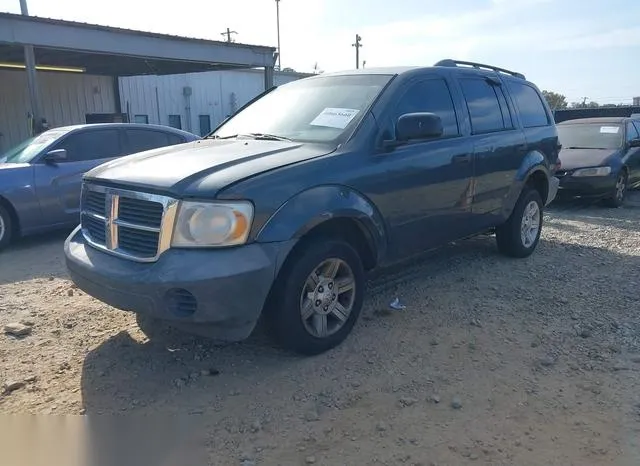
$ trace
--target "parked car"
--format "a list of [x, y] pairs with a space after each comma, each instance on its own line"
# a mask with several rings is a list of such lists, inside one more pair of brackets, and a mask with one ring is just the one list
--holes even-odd
[[561, 123], [557, 126], [562, 149], [560, 155], [562, 169], [556, 174], [560, 180], [559, 195], [563, 197], [594, 197], [604, 199], [609, 206], [616, 207], [623, 205], [627, 189], [640, 186], [640, 121], [630, 118], [608, 117], [570, 120]]
[[61, 127], [49, 130], [35, 137], [28, 139], [0, 156], [0, 250], [7, 246], [13, 238], [60, 228], [71, 228], [80, 222], [80, 198], [83, 173], [101, 164], [118, 157], [158, 147], [181, 144], [199, 139], [196, 135], [169, 127], [152, 125], [110, 123]]
[[66, 264], [73, 280], [83, 291], [115, 307], [137, 313], [142, 328], [151, 332], [156, 321], [172, 321], [172, 325], [226, 341], [242, 340], [250, 334], [263, 314], [278, 342], [303, 354], [317, 354], [340, 344], [351, 331], [361, 311], [365, 290], [365, 273], [457, 239], [495, 229], [498, 249], [509, 257], [527, 257], [535, 250], [541, 233], [544, 206], [555, 197], [558, 181], [553, 175], [560, 149], [552, 114], [536, 86], [520, 74], [485, 65], [445, 60], [432, 67], [371, 69], [315, 76], [285, 84], [255, 99], [202, 140], [190, 145], [153, 150], [104, 165], [85, 175], [82, 224], [65, 241]]

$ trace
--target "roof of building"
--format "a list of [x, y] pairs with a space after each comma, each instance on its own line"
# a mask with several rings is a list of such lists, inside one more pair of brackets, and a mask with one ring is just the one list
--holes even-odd
[[44, 18], [7, 13], [0, 13], [0, 62], [22, 64], [24, 59], [23, 45], [34, 45], [37, 65], [76, 67], [87, 73], [118, 76], [153, 74], [171, 74], [239, 68], [272, 67], [275, 63], [274, 47], [184, 37], [48, 18]]

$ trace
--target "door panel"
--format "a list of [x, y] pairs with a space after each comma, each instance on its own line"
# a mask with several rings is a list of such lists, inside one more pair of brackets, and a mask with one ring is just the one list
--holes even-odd
[[[632, 186], [640, 183], [640, 148], [636, 147], [628, 147], [624, 156], [626, 160], [626, 163], [629, 169], [629, 181]], [[634, 139], [640, 138], [640, 123], [636, 124], [632, 122], [627, 122], [627, 128], [626, 139], [627, 143]]]
[[474, 222], [479, 228], [483, 228], [493, 222], [490, 215], [500, 211], [524, 156], [526, 152], [526, 141], [523, 131], [516, 129], [512, 116], [512, 110], [508, 104], [500, 82], [494, 78], [477, 76], [460, 78], [459, 82], [466, 101], [470, 120], [475, 161], [474, 173], [475, 187], [472, 210], [475, 218]]
[[445, 133], [442, 138], [428, 141], [419, 141], [396, 147], [394, 150], [373, 155], [367, 175], [352, 181], [353, 185], [371, 199], [388, 222], [390, 245], [390, 255], [393, 259], [406, 257], [464, 235], [467, 228], [470, 211], [470, 190], [473, 172], [472, 144], [460, 135], [459, 125], [447, 82], [439, 76], [425, 76], [407, 83], [398, 93], [397, 106], [383, 117], [385, 124], [383, 139], [395, 139], [395, 123], [400, 115], [413, 112], [431, 112], [441, 116]]
[[77, 224], [80, 220], [80, 194], [83, 174], [97, 166], [121, 155], [122, 149], [120, 130], [116, 129], [87, 129], [80, 132], [71, 133], [58, 143], [50, 150], [63, 149], [67, 150], [67, 160], [59, 163], [40, 163], [35, 166], [35, 180], [36, 190], [41, 207], [48, 224]]

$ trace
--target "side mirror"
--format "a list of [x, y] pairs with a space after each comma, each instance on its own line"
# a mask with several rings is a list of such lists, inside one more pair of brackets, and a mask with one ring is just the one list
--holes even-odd
[[63, 161], [67, 159], [67, 153], [66, 149], [56, 149], [58, 150], [53, 150], [49, 152], [45, 155], [43, 160], [47, 163], [58, 163]]
[[640, 139], [634, 139], [629, 142], [629, 147], [640, 147]]
[[443, 125], [440, 117], [432, 113], [409, 113], [400, 116], [396, 124], [396, 140], [399, 142], [406, 142], [414, 140], [431, 139], [443, 136]]

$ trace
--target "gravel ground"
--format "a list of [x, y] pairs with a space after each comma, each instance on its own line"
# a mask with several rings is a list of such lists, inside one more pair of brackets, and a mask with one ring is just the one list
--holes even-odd
[[[126, 419], [131, 430], [137, 414], [162, 417], [157, 435], [149, 433], [154, 459], [146, 448], [144, 464], [187, 464], [184, 453], [205, 455], [199, 464], [232, 465], [393, 465], [636, 465], [640, 462], [640, 322], [638, 297], [640, 269], [640, 192], [622, 210], [581, 203], [562, 204], [548, 210], [539, 250], [528, 260], [509, 260], [498, 255], [492, 237], [483, 237], [461, 242], [373, 278], [362, 318], [350, 338], [336, 350], [314, 358], [302, 358], [274, 349], [260, 333], [244, 343], [217, 348], [208, 341], [175, 332], [158, 341], [148, 341], [136, 326], [134, 316], [107, 307], [74, 288], [63, 268], [61, 246], [65, 234], [25, 241], [0, 255], [0, 324], [16, 323], [12, 331], [28, 333], [21, 337], [0, 335], [0, 381], [6, 388], [0, 399], [0, 410], [5, 413], [83, 414], [97, 426], [100, 419]], [[93, 450], [115, 458], [105, 436]], [[407, 309], [390, 311], [389, 304], [397, 296]]]

